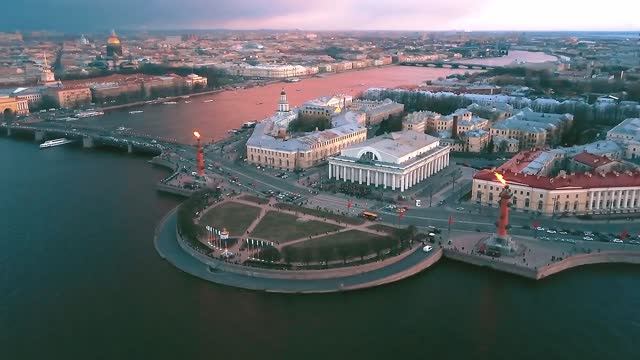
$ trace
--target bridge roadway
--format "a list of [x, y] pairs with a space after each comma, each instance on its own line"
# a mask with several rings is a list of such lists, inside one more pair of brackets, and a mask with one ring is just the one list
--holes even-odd
[[405, 66], [416, 66], [440, 68], [464, 69], [487, 70], [493, 69], [499, 66], [494, 65], [478, 64], [455, 62], [429, 61], [408, 61], [404, 62], [401, 62], [400, 65]]
[[145, 151], [150, 151], [156, 153], [160, 153], [164, 151], [176, 151], [182, 148], [192, 147], [191, 146], [178, 143], [169, 139], [142, 135], [129, 131], [119, 131], [115, 133], [107, 130], [75, 126], [63, 123], [45, 122], [36, 122], [38, 123], [20, 124], [16, 123], [10, 124], [3, 123], [0, 127], [5, 128], [8, 135], [28, 132], [33, 133], [36, 141], [42, 141], [49, 137], [63, 137], [74, 139], [82, 140], [84, 147], [90, 148], [98, 145], [115, 147], [128, 149], [130, 153], [135, 149]]

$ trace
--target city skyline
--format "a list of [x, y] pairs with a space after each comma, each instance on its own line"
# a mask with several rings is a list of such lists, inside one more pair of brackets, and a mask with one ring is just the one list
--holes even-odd
[[[237, 30], [270, 29], [278, 30], [297, 29], [313, 31], [334, 30], [389, 30], [434, 31], [452, 30], [483, 31], [640, 31], [640, 21], [634, 16], [640, 9], [640, 4], [630, 0], [613, 0], [608, 3], [609, 12], [597, 7], [588, 7], [576, 0], [560, 2], [549, 0], [540, 0], [532, 7], [505, 0], [487, 0], [483, 1], [461, 0], [451, 3], [432, 1], [409, 0], [399, 3], [389, 0], [366, 1], [362, 0], [328, 1], [312, 1], [276, 0], [268, 2], [253, 0], [241, 0], [230, 3], [221, 1], [183, 0], [177, 8], [176, 3], [163, 0], [115, 0], [108, 3], [93, 3], [76, 0], [61, 0], [54, 3], [42, 0], [27, 0], [9, 5], [8, 14], [0, 28], [5, 31], [38, 29], [70, 32], [99, 30], [109, 28], [140, 30], [199, 29], [224, 29]], [[526, 18], [520, 15], [526, 10]], [[78, 14], [69, 18], [69, 13]]]

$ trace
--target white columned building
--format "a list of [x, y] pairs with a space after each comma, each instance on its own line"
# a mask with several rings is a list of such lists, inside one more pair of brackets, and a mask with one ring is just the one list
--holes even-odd
[[[432, 136], [412, 131], [402, 131], [376, 137], [354, 145], [342, 150], [339, 156], [329, 158], [329, 177], [333, 179], [354, 182], [394, 190], [398, 189], [402, 192], [421, 182], [449, 165], [449, 157], [450, 147], [446, 145], [440, 145], [439, 140]], [[345, 175], [348, 171], [352, 174], [358, 174], [354, 177], [340, 176], [340, 169]]]

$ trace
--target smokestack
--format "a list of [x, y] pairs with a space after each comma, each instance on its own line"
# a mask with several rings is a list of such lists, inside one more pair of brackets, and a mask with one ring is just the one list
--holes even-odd
[[453, 123], [451, 132], [452, 134], [452, 138], [457, 139], [458, 135], [457, 127], [458, 125], [458, 115], [453, 115]]

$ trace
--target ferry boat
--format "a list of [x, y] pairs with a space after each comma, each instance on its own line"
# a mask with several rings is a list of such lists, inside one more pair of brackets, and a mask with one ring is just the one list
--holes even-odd
[[98, 116], [104, 115], [104, 112], [100, 111], [81, 111], [74, 115], [78, 118], [84, 118]]
[[168, 105], [174, 105], [178, 103], [174, 101], [166, 101], [164, 102], [163, 103], [163, 104]]
[[40, 149], [42, 149], [67, 144], [72, 142], [74, 141], [69, 139], [63, 138], [58, 138], [60, 139], [49, 140], [39, 145]]
[[129, 114], [139, 114], [145, 112], [142, 110], [136, 110], [132, 111], [129, 111]]

